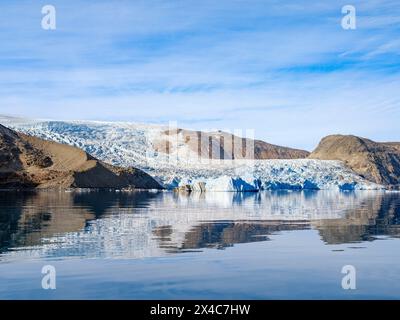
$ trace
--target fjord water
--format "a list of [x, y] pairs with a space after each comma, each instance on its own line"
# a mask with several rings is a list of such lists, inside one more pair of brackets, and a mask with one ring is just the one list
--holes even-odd
[[[347, 192], [333, 191], [237, 193], [222, 192], [185, 194], [169, 192], [103, 192], [0, 192], [0, 299], [338, 299], [398, 299], [400, 295], [400, 193], [365, 191]], [[53, 265], [56, 271], [56, 290], [42, 290], [42, 267], [46, 265]], [[356, 271], [356, 290], [342, 289], [342, 268], [346, 265], [353, 265]]]

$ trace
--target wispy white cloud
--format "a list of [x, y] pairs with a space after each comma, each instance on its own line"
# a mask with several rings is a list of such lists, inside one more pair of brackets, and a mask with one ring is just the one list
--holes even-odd
[[315, 2], [309, 1], [163, 1], [159, 0], [133, 1], [71, 1], [53, 0], [58, 16], [56, 32], [47, 32], [40, 29], [40, 2], [20, 0], [17, 6], [14, 1], [3, 1], [0, 19], [0, 113], [52, 118], [73, 118], [148, 121], [154, 122], [175, 120], [194, 128], [256, 128], [256, 136], [273, 142], [312, 149], [323, 134], [339, 132], [358, 134], [381, 140], [400, 140], [400, 129], [394, 120], [400, 116], [399, 70], [399, 27], [400, 5], [394, 1], [354, 1], [358, 15], [357, 30], [345, 31], [340, 26], [342, 1]]

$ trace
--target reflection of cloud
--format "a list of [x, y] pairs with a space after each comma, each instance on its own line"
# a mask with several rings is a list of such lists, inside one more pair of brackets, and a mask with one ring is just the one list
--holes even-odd
[[20, 213], [17, 226], [9, 236], [8, 249], [14, 249], [2, 255], [2, 260], [15, 259], [24, 259], [36, 257], [136, 258], [165, 255], [169, 253], [210, 247], [215, 248], [224, 248], [240, 243], [268, 240], [269, 235], [285, 230], [300, 230], [310, 228], [318, 229], [325, 243], [341, 243], [370, 240], [377, 234], [393, 236], [399, 236], [398, 221], [400, 213], [399, 197], [398, 193], [368, 192], [351, 193], [318, 191], [312, 192], [283, 192], [243, 193], [193, 193], [189, 195], [172, 193], [90, 193], [80, 194], [58, 193], [44, 193], [27, 199], [25, 203], [20, 203]]

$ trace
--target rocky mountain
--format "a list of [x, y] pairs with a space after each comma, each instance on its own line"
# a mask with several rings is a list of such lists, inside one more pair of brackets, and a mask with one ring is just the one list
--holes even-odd
[[0, 188], [126, 188], [160, 188], [159, 184], [147, 174], [138, 169], [129, 168], [125, 169], [109, 165], [98, 160], [76, 147], [45, 140], [13, 131], [0, 124]]
[[400, 143], [396, 142], [382, 143], [351, 135], [331, 135], [322, 139], [318, 146], [311, 154], [308, 158], [326, 160], [341, 160], [350, 168], [355, 172], [366, 179], [375, 183], [396, 187], [400, 186]]
[[206, 159], [298, 159], [302, 159], [307, 157], [310, 153], [307, 151], [280, 146], [268, 143], [263, 141], [240, 137], [231, 133], [221, 131], [211, 132], [194, 131], [183, 129], [174, 129], [172, 130], [165, 130], [161, 132], [153, 142], [154, 148], [157, 152], [161, 152], [166, 154], [179, 153], [179, 148], [185, 147], [193, 154]]

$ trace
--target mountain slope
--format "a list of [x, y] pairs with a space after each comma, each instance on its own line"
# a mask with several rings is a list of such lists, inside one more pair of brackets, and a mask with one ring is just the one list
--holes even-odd
[[163, 130], [153, 141], [153, 145], [155, 150], [166, 154], [179, 153], [179, 148], [185, 147], [193, 154], [205, 159], [239, 159], [243, 158], [250, 159], [297, 159], [306, 158], [310, 153], [307, 151], [274, 145], [263, 141], [239, 137], [233, 134], [221, 131], [213, 132], [209, 132], [195, 131], [183, 129]]
[[400, 143], [393, 142], [391, 143], [379, 143], [371, 140], [350, 135], [331, 135], [322, 139], [318, 146], [311, 154], [308, 158], [327, 160], [341, 160], [350, 168], [355, 172], [369, 180], [375, 183], [394, 186], [400, 185]]
[[137, 169], [127, 169], [117, 168], [101, 162], [78, 148], [41, 139], [12, 131], [0, 124], [0, 188], [52, 188], [56, 187], [69, 188], [159, 188], [159, 184], [147, 174]]

